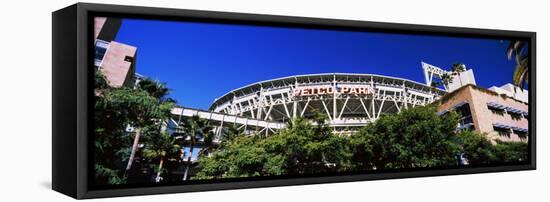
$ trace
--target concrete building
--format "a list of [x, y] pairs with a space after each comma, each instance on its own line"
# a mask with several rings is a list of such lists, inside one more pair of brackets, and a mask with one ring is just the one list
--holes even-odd
[[468, 69], [463, 72], [456, 73], [456, 75], [454, 75], [451, 77], [451, 81], [448, 85], [448, 91], [451, 92], [461, 87], [469, 84], [476, 85], [473, 69]]
[[504, 89], [500, 87], [500, 92], [489, 90], [469, 84], [448, 93], [437, 101], [439, 105], [438, 110], [438, 114], [444, 114], [450, 111], [456, 111], [462, 116], [458, 128], [461, 129], [470, 129], [480, 133], [486, 133], [492, 142], [496, 142], [496, 140], [505, 141], [517, 141], [528, 142], [528, 103], [510, 96], [512, 92], [508, 92]]
[[122, 23], [122, 19], [114, 18], [96, 17], [94, 20], [95, 59], [94, 64], [96, 68], [104, 74], [110, 86], [114, 87], [133, 86], [135, 82], [135, 65], [137, 48], [133, 46], [128, 45], [114, 41], [116, 35]]
[[528, 91], [526, 90], [524, 90], [512, 84], [507, 84], [500, 87], [492, 86], [494, 87], [489, 88], [489, 90], [493, 91], [499, 94], [504, 94], [508, 96], [524, 102], [528, 103]]

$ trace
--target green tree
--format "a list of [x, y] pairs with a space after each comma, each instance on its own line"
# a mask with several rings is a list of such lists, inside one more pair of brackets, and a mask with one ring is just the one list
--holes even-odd
[[129, 121], [127, 117], [116, 108], [111, 102], [108, 96], [113, 89], [110, 88], [104, 76], [98, 70], [95, 76], [95, 80], [94, 127], [94, 158], [95, 180], [96, 184], [121, 184], [127, 181], [122, 177], [121, 172], [122, 163], [127, 156], [125, 156], [125, 151], [126, 145], [130, 144], [125, 131], [126, 126]]
[[510, 61], [513, 57], [515, 58], [516, 66], [513, 74], [512, 81], [514, 85], [519, 86], [522, 90], [527, 82], [528, 84], [529, 68], [530, 64], [529, 63], [530, 54], [527, 49], [527, 45], [526, 41], [516, 40], [512, 40], [509, 44], [507, 51], [507, 56]]
[[448, 86], [451, 82], [452, 84], [452, 78], [450, 74], [446, 73], [445, 72], [442, 76], [441, 74], [441, 82], [446, 90], [448, 90], [449, 86]]
[[[118, 184], [126, 182], [127, 172], [130, 169], [135, 157], [142, 129], [147, 128], [157, 128], [163, 119], [169, 114], [173, 104], [168, 102], [164, 103], [160, 103], [158, 98], [153, 96], [148, 92], [139, 88], [130, 88], [126, 87], [114, 88], [110, 87], [101, 72], [97, 70], [95, 80], [95, 99], [94, 124], [95, 128], [94, 149], [94, 157], [97, 182], [101, 184]], [[136, 130], [131, 141], [125, 129], [129, 126], [135, 127]], [[122, 162], [126, 162], [125, 168], [123, 168]], [[124, 172], [121, 177], [121, 167]], [[132, 147], [128, 147], [131, 143]]]
[[133, 89], [123, 88], [121, 89], [117, 89], [106, 95], [116, 107], [122, 113], [130, 120], [129, 125], [135, 128], [134, 140], [131, 149], [130, 157], [129, 157], [125, 172], [126, 173], [131, 169], [138, 146], [141, 134], [142, 128], [149, 126], [157, 126], [161, 119], [162, 121], [174, 106], [170, 103], [164, 103], [159, 105], [157, 98], [151, 96], [145, 91], [138, 89]]
[[346, 137], [333, 134], [324, 124], [324, 120], [320, 122], [323, 119], [318, 119], [315, 127], [309, 120], [301, 118], [296, 118], [289, 121], [287, 128], [283, 129], [278, 135], [271, 136], [264, 141], [264, 147], [267, 152], [275, 154], [277, 159], [280, 159], [281, 166], [286, 174], [303, 174], [342, 171], [349, 169], [351, 162], [351, 151], [348, 145]]
[[354, 160], [359, 168], [364, 169], [376, 169], [411, 168], [441, 166], [455, 165], [455, 157], [458, 152], [458, 148], [456, 142], [455, 130], [458, 122], [458, 115], [455, 113], [448, 113], [442, 116], [437, 116], [435, 107], [418, 107], [406, 109], [395, 115], [383, 116], [373, 123], [368, 125], [362, 129], [355, 135], [351, 136], [352, 142], [354, 149]]
[[486, 134], [479, 134], [469, 130], [463, 130], [458, 135], [459, 139], [459, 143], [461, 150], [465, 155], [470, 165], [484, 165], [489, 164], [495, 161], [495, 152], [494, 147], [490, 140], [487, 138]]
[[325, 124], [325, 120], [323, 115], [315, 115], [313, 120], [314, 124], [309, 120], [298, 118], [292, 119], [288, 122], [288, 126], [277, 134], [266, 137], [257, 135], [255, 136], [237, 136], [219, 150], [215, 152], [209, 157], [199, 159], [198, 171], [193, 179], [210, 179], [240, 177], [265, 176], [280, 175], [295, 175], [319, 173], [345, 171], [351, 169], [351, 150], [348, 137], [333, 134]]
[[458, 76], [459, 81], [461, 86], [463, 85], [462, 82], [460, 75], [460, 74], [466, 70], [466, 68], [465, 64], [459, 62], [455, 62], [452, 66], [451, 69], [453, 77], [454, 76]]
[[388, 169], [415, 168], [457, 165], [457, 155], [464, 154], [473, 166], [494, 163], [526, 161], [528, 155], [526, 143], [503, 143], [499, 142], [495, 145], [484, 135], [467, 130], [457, 131], [459, 115], [453, 111], [441, 116], [436, 114], [435, 106], [426, 106], [406, 109], [397, 114], [389, 115], [384, 115], [374, 122], [366, 126], [355, 134], [348, 136], [335, 135], [326, 124], [322, 114], [318, 114], [308, 119], [298, 118], [292, 119], [287, 123], [287, 127], [281, 130], [278, 134], [266, 137], [262, 136], [236, 136], [218, 150], [214, 151], [211, 156], [199, 159], [198, 172], [192, 179], [207, 179], [283, 175], [300, 175], [309, 174]]
[[486, 165], [503, 163], [524, 162], [528, 161], [528, 144], [524, 142], [504, 142], [497, 139], [494, 144], [487, 138], [486, 134], [479, 134], [472, 131], [463, 131], [458, 134], [460, 138], [460, 145], [463, 152], [468, 160], [470, 165]]
[[177, 142], [175, 138], [171, 137], [168, 133], [164, 132], [159, 132], [155, 130], [149, 135], [148, 140], [143, 152], [143, 156], [151, 161], [158, 160], [158, 166], [153, 166], [157, 170], [155, 179], [156, 183], [161, 181], [161, 175], [164, 171], [163, 170], [163, 165], [166, 160], [171, 161], [176, 161], [179, 157], [181, 146]]
[[522, 162], [527, 162], [529, 159], [529, 147], [527, 143], [523, 142], [507, 142], [497, 141], [495, 147], [495, 153], [496, 161], [501, 163]]
[[209, 125], [208, 120], [200, 118], [200, 117], [195, 115], [191, 117], [184, 120], [183, 130], [185, 134], [184, 140], [185, 138], [188, 142], [189, 152], [187, 158], [185, 167], [184, 176], [182, 180], [185, 181], [189, 179], [189, 172], [192, 165], [192, 159], [194, 152], [196, 146], [199, 139], [202, 139], [207, 141], [206, 144], [212, 144], [213, 134], [211, 134], [212, 126]]
[[237, 126], [233, 124], [227, 126], [222, 128], [222, 134], [220, 138], [221, 145], [222, 147], [226, 144], [232, 143], [235, 138], [236, 140], [236, 138], [244, 135], [244, 131]]
[[281, 167], [281, 158], [267, 152], [261, 143], [264, 140], [259, 136], [237, 136], [230, 143], [225, 145], [223, 149], [212, 153], [212, 155], [208, 157], [199, 159], [198, 164], [198, 171], [192, 179], [217, 179], [224, 178], [247, 177], [259, 176], [278, 175], [283, 174], [283, 171]]

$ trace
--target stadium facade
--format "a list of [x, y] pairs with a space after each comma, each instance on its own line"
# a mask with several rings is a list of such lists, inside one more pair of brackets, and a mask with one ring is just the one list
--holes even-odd
[[372, 122], [384, 114], [393, 114], [410, 107], [421, 106], [431, 103], [444, 93], [444, 91], [421, 83], [405, 79], [387, 76], [368, 74], [340, 73], [328, 73], [324, 74], [313, 74], [292, 76], [257, 82], [231, 91], [215, 100], [209, 110], [215, 112], [246, 117], [254, 119], [284, 123], [289, 119], [299, 117], [310, 118], [317, 113], [324, 113], [328, 119], [328, 123], [335, 131], [344, 132], [349, 132]]

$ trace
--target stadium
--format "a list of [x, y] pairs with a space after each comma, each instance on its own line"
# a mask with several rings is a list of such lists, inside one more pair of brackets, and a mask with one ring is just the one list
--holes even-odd
[[343, 130], [358, 126], [363, 126], [384, 114], [391, 114], [399, 112], [402, 108], [413, 107], [417, 105], [424, 105], [432, 102], [442, 91], [426, 85], [405, 79], [378, 75], [366, 74], [336, 73], [328, 73], [326, 74], [313, 74], [292, 76], [257, 82], [231, 91], [215, 100], [210, 109], [211, 111], [241, 116], [255, 119], [282, 122], [295, 117], [311, 118], [317, 112], [325, 113], [329, 120], [329, 125], [336, 129]]
[[[180, 107], [176, 108], [172, 111], [174, 116], [170, 123], [168, 128], [177, 128], [179, 118], [184, 117], [197, 116], [210, 120], [210, 123], [217, 126], [216, 135], [222, 135], [224, 124], [235, 124], [249, 134], [258, 133], [274, 133], [285, 126], [288, 120], [296, 117], [311, 118], [317, 113], [323, 113], [327, 118], [327, 123], [335, 133], [349, 134], [374, 121], [384, 114], [394, 114], [406, 108], [426, 105], [444, 95], [446, 91], [429, 85], [402, 78], [372, 74], [342, 73], [322, 73], [291, 76], [256, 82], [229, 92], [214, 100], [209, 110], [202, 110]], [[426, 74], [430, 80], [439, 75], [426, 68], [431, 66], [426, 63], [422, 63]]]

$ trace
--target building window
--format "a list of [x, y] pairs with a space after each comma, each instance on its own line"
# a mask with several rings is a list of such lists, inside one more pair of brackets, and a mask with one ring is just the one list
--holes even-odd
[[94, 65], [97, 67], [99, 67], [100, 66], [106, 52], [109, 45], [109, 42], [108, 42], [101, 40], [97, 39], [95, 45]]
[[469, 105], [470, 104], [466, 103], [456, 108], [455, 110], [461, 117], [459, 121], [459, 129], [466, 129], [475, 130], [474, 123]]
[[133, 62], [133, 57], [129, 56], [125, 56], [124, 61], [129, 62]]

